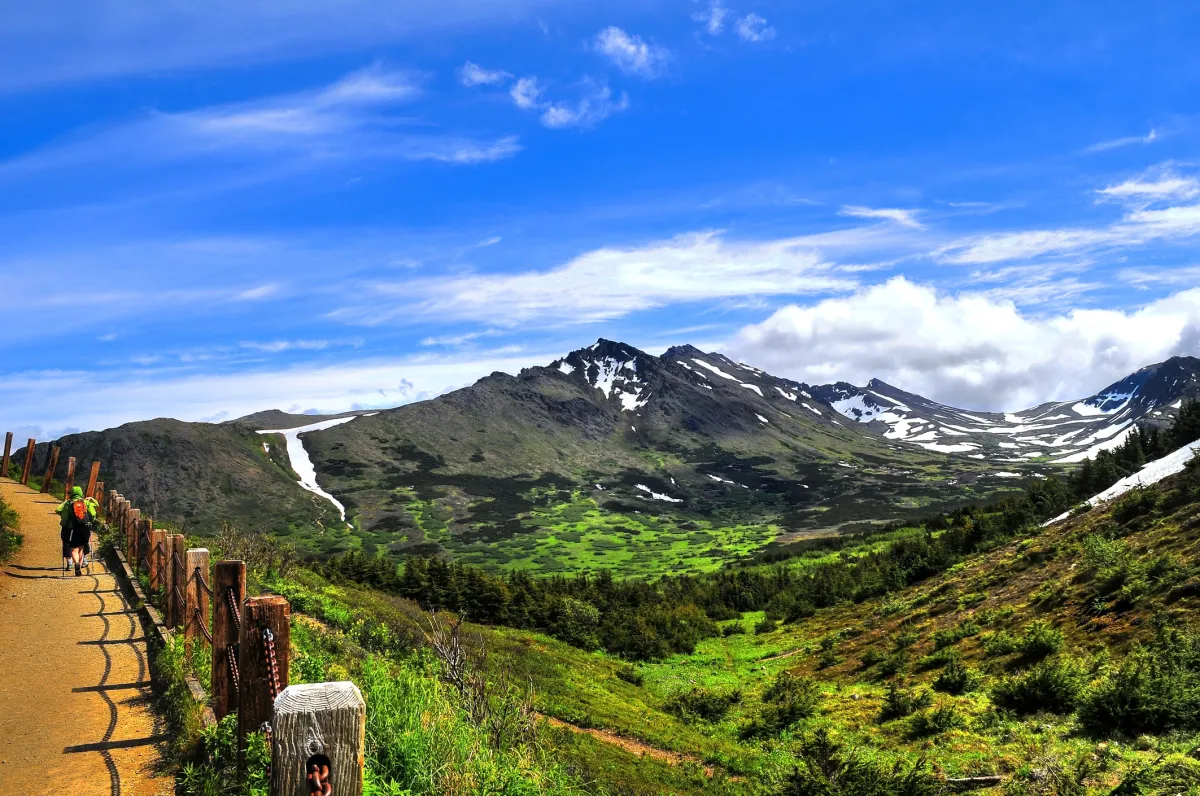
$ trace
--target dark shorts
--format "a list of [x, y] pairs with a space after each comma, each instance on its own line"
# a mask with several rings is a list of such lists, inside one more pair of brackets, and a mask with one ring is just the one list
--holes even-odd
[[62, 545], [62, 554], [64, 558], [70, 557], [73, 549], [82, 548], [85, 554], [91, 554], [90, 543], [90, 532], [77, 532], [73, 533], [67, 529], [63, 529], [60, 534]]

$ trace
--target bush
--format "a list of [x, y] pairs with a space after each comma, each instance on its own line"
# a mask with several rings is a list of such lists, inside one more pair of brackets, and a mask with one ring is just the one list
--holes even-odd
[[1133, 520], [1148, 514], [1156, 508], [1160, 497], [1158, 490], [1154, 486], [1134, 488], [1121, 497], [1111, 509], [1111, 515], [1117, 522], [1123, 525], [1127, 524]]
[[886, 656], [879, 664], [878, 670], [880, 675], [886, 678], [897, 675], [902, 674], [908, 670], [908, 656], [906, 650], [899, 650]]
[[726, 626], [722, 629], [722, 635], [725, 637], [729, 637], [737, 635], [742, 635], [746, 634], [746, 630], [740, 621], [738, 621]]
[[1064, 639], [1062, 633], [1044, 620], [1035, 620], [1028, 625], [1018, 645], [1018, 649], [1025, 659], [1036, 660], [1058, 652], [1062, 649]]
[[947, 646], [921, 658], [917, 664], [918, 669], [922, 670], [926, 670], [944, 667], [953, 661], [959, 660], [959, 654], [957, 650]]
[[924, 710], [932, 705], [932, 694], [926, 690], [918, 690], [904, 687], [894, 680], [889, 686], [881, 707], [880, 716], [880, 721], [888, 721], [908, 716], [919, 710]]
[[642, 673], [633, 666], [628, 664], [620, 667], [616, 672], [616, 676], [621, 680], [627, 683], [640, 687], [644, 681], [644, 677]]
[[961, 660], [956, 659], [949, 662], [933, 682], [933, 688], [938, 691], [954, 695], [960, 695], [973, 690], [978, 686], [979, 680], [978, 674], [964, 664]]
[[981, 640], [985, 654], [988, 658], [999, 657], [1013, 653], [1019, 648], [1019, 641], [1011, 634], [1005, 630], [999, 630], [994, 632], [982, 635]]
[[782, 671], [763, 693], [761, 699], [763, 706], [756, 718], [741, 730], [742, 739], [775, 736], [799, 721], [816, 715], [822, 696], [820, 688], [812, 679], [799, 677]]
[[1087, 682], [1087, 670], [1080, 662], [1072, 658], [1059, 658], [1040, 662], [1029, 669], [1004, 678], [991, 688], [991, 700], [999, 707], [1023, 714], [1035, 713], [1042, 710], [1066, 715], [1074, 710]]
[[732, 706], [741, 701], [741, 691], [736, 689], [728, 692], [722, 692], [701, 687], [695, 687], [690, 690], [672, 695], [663, 706], [667, 712], [687, 720], [697, 719], [715, 723], [720, 721]]
[[854, 752], [848, 752], [822, 728], [803, 740], [799, 753], [800, 764], [786, 779], [782, 787], [774, 796], [890, 796], [936, 796], [944, 791], [944, 783], [928, 771], [924, 760], [918, 760], [906, 769], [901, 762], [888, 766], [876, 761], [863, 758]]
[[910, 721], [910, 733], [915, 737], [922, 737], [940, 734], [955, 729], [963, 728], [966, 724], [966, 719], [951, 705], [944, 705], [914, 715]]
[[18, 519], [17, 513], [7, 506], [4, 501], [0, 498], [0, 562], [5, 562], [10, 559], [22, 542], [22, 537], [16, 530]]
[[757, 623], [754, 628], [754, 634], [759, 635], [766, 634], [774, 631], [778, 624], [773, 620], [764, 616], [764, 618]]
[[911, 631], [899, 635], [894, 639], [893, 646], [893, 650], [901, 650], [913, 646], [919, 639], [919, 634], [915, 632]]
[[933, 634], [935, 649], [939, 650], [952, 645], [964, 638], [976, 635], [980, 632], [980, 626], [973, 621], [968, 619], [962, 621], [959, 625], [951, 629], [939, 630]]
[[1145, 733], [1155, 734], [1173, 730], [1195, 731], [1200, 728], [1200, 641], [1197, 636], [1170, 629], [1162, 629], [1150, 647], [1134, 649], [1116, 670], [1105, 676], [1081, 703], [1079, 710], [1080, 723], [1096, 734], [1117, 731], [1130, 735]]
[[861, 663], [864, 668], [869, 668], [883, 661], [887, 656], [876, 648], [872, 647], [863, 653], [860, 659]]

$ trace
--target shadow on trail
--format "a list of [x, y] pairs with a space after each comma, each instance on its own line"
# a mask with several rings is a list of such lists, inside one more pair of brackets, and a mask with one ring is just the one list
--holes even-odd
[[[112, 755], [112, 751], [154, 745], [170, 739], [166, 736], [157, 734], [142, 738], [113, 740], [119, 721], [119, 709], [109, 692], [148, 689], [151, 685], [147, 677], [148, 665], [141, 645], [145, 643], [133, 610], [129, 608], [122, 597], [118, 596], [121, 610], [109, 611], [105, 595], [121, 593], [116, 589], [101, 589], [100, 577], [89, 573], [94, 588], [78, 593], [95, 595], [99, 603], [96, 613], [81, 616], [101, 619], [103, 630], [99, 639], [77, 642], [81, 645], [96, 646], [103, 653], [105, 664], [99, 683], [94, 686], [74, 688], [73, 693], [97, 693], [108, 708], [109, 718], [107, 727], [100, 741], [69, 746], [64, 749], [64, 754], [96, 753], [100, 755], [109, 774], [111, 796], [121, 796], [122, 786], [120, 775]], [[109, 647], [129, 646], [135, 653], [138, 665], [137, 681], [126, 683], [108, 683], [114, 666]], [[113, 630], [110, 617], [125, 616], [129, 626], [127, 638], [109, 638]]]

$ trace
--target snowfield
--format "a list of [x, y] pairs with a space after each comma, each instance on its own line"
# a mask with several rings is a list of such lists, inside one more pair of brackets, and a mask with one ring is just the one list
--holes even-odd
[[322, 489], [317, 483], [315, 468], [300, 438], [301, 434], [328, 429], [355, 420], [358, 416], [327, 420], [293, 429], [271, 430], [260, 430], [258, 434], [279, 434], [285, 436], [286, 450], [291, 467], [299, 477], [299, 485], [306, 490], [327, 500], [337, 508], [342, 522], [346, 519], [345, 506], [333, 496]]

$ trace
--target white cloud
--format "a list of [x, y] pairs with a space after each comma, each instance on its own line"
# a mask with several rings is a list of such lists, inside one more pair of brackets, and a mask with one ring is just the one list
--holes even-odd
[[512, 97], [517, 107], [527, 110], [537, 108], [542, 92], [536, 77], [523, 77], [516, 82], [510, 91]]
[[630, 34], [618, 27], [610, 26], [597, 33], [594, 44], [596, 50], [606, 56], [625, 73], [648, 79], [652, 79], [662, 75], [669, 57], [668, 51], [663, 47], [645, 42], [640, 36]]
[[[131, 122], [43, 148], [0, 164], [0, 178], [94, 166], [124, 175], [135, 169], [177, 165], [183, 161], [200, 160], [234, 166], [232, 173], [214, 168], [212, 174], [224, 174], [228, 183], [238, 187], [259, 176], [265, 180], [287, 174], [293, 169], [309, 169], [352, 160], [381, 159], [477, 163], [508, 157], [520, 150], [515, 138], [481, 139], [449, 133], [414, 132], [413, 118], [400, 115], [402, 108], [422, 96], [423, 77], [407, 71], [390, 69], [377, 63], [321, 88], [172, 113], [150, 112]], [[197, 177], [188, 187], [195, 193]]]
[[467, 275], [443, 279], [379, 283], [366, 305], [346, 307], [333, 313], [334, 318], [369, 324], [433, 317], [441, 321], [472, 320], [509, 326], [534, 322], [550, 325], [583, 323], [619, 318], [641, 310], [704, 300], [827, 293], [852, 289], [857, 282], [837, 272], [805, 238], [758, 242], [728, 242], [715, 232], [691, 234], [632, 248], [607, 247], [588, 252], [555, 269], [514, 274]]
[[[522, 367], [550, 362], [562, 352], [531, 353], [517, 356], [496, 352], [482, 352], [470, 358], [429, 356], [354, 361], [333, 365], [305, 365], [288, 368], [220, 374], [164, 370], [126, 370], [119, 384], [95, 371], [46, 371], [15, 374], [0, 381], [0, 401], [10, 425], [27, 428], [39, 439], [56, 437], [67, 429], [102, 429], [133, 421], [166, 416], [189, 421], [218, 417], [232, 418], [271, 408], [298, 407], [300, 411], [340, 412], [358, 408], [388, 407], [430, 398], [467, 385], [497, 370], [516, 374]], [[88, 401], [78, 401], [80, 394], [88, 395]]]
[[556, 129], [574, 127], [587, 128], [615, 113], [621, 112], [628, 108], [628, 97], [623, 93], [615, 98], [609, 86], [599, 86], [593, 88], [576, 102], [554, 102], [546, 105], [541, 117], [542, 124], [549, 128]]
[[751, 13], [737, 20], [734, 28], [738, 36], [743, 40], [749, 42], [761, 42], [773, 39], [776, 35], [776, 30], [770, 26], [765, 18], [755, 13]]
[[1182, 177], [1169, 172], [1164, 172], [1155, 177], [1144, 177], [1133, 178], [1097, 191], [1102, 197], [1124, 201], [1140, 201], [1151, 202], [1171, 200], [1188, 200], [1200, 195], [1200, 182], [1191, 177]]
[[489, 247], [501, 243], [503, 239], [501, 236], [490, 236], [479, 241], [477, 245], [480, 247]]
[[890, 208], [873, 208], [862, 206], [843, 206], [839, 213], [844, 216], [873, 219], [883, 219], [892, 221], [900, 225], [916, 229], [922, 229], [923, 225], [916, 219], [917, 211], [913, 210]]
[[727, 18], [730, 12], [719, 0], [710, 0], [708, 8], [703, 11], [693, 13], [692, 19], [697, 22], [702, 23], [704, 29], [710, 36], [718, 36], [723, 32]]
[[1053, 399], [1069, 399], [1088, 395], [1145, 365], [1178, 354], [1200, 355], [1200, 288], [1184, 291], [1135, 309], [1074, 310], [1043, 317], [1026, 314], [1011, 302], [992, 296], [968, 293], [951, 294], [898, 277], [847, 296], [828, 299], [809, 306], [789, 305], [760, 323], [744, 328], [729, 348], [732, 356], [770, 371], [812, 383], [843, 379], [861, 384], [874, 376], [904, 389], [964, 408], [1007, 410], [1022, 408]]
[[1131, 145], [1143, 145], [1152, 143], [1159, 139], [1159, 134], [1155, 129], [1151, 129], [1148, 134], [1141, 136], [1128, 136], [1099, 142], [1088, 147], [1085, 151], [1091, 153], [1101, 152]]
[[488, 70], [470, 61], [466, 61], [459, 71], [459, 78], [462, 85], [470, 87], [480, 85], [491, 85], [505, 81], [513, 76], [509, 73], [501, 70]]

